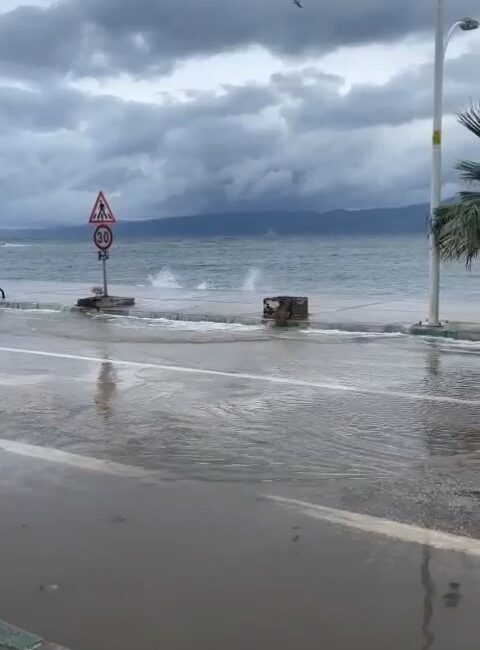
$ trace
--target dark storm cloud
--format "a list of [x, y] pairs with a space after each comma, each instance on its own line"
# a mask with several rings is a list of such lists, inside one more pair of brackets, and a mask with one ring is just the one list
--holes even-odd
[[[225, 86], [222, 92], [191, 92], [184, 101], [171, 97], [161, 105], [129, 101], [107, 96], [93, 96], [58, 85], [23, 87], [0, 87], [0, 211], [3, 224], [14, 218], [19, 225], [30, 223], [75, 222], [84, 220], [96, 191], [101, 187], [112, 196], [120, 218], [144, 218], [188, 213], [272, 209], [320, 209], [406, 203], [427, 200], [431, 99], [429, 91], [430, 65], [399, 76], [383, 86], [366, 85], [353, 87], [349, 93], [342, 93], [343, 79], [311, 70], [273, 75], [269, 83]], [[468, 105], [471, 81], [477, 79], [476, 56], [471, 54], [449, 64], [446, 91], [446, 110], [453, 112]], [[453, 179], [452, 161], [477, 143], [455, 126], [453, 117], [448, 125], [447, 175]], [[467, 70], [467, 79], [462, 82], [457, 70]]]
[[[0, 88], [0, 225], [83, 221], [100, 186], [109, 193], [121, 219], [252, 209], [320, 209], [408, 203], [428, 200], [432, 66], [417, 66], [381, 86], [359, 85], [344, 93], [344, 79], [312, 69], [273, 75], [267, 84], [226, 85], [218, 92], [191, 90], [182, 99], [164, 94], [161, 105], [106, 96], [93, 96], [71, 88], [71, 79], [83, 75], [107, 76], [121, 71], [134, 72], [141, 78], [156, 70], [165, 70], [187, 56], [221, 52], [257, 43], [284, 55], [298, 55], [309, 50], [328, 51], [338, 46], [391, 40], [431, 25], [431, 0], [305, 1], [306, 9], [302, 13], [285, 0], [65, 0], [46, 9], [24, 7], [0, 16], [0, 72], [8, 77]], [[473, 53], [447, 63], [446, 112], [452, 115], [477, 97], [474, 90], [480, 86], [478, 54]], [[475, 153], [475, 139], [462, 132], [452, 116], [447, 121], [445, 175], [453, 180], [453, 159]], [[462, 1], [462, 14], [474, 9], [478, 2]]]
[[[433, 6], [432, 0], [305, 0], [305, 10], [300, 11], [288, 0], [61, 0], [46, 8], [25, 6], [0, 16], [0, 69], [28, 76], [44, 73], [60, 73], [71, 72], [76, 75], [108, 75], [123, 71], [135, 73], [164, 72], [180, 60], [196, 55], [213, 54], [257, 44], [281, 55], [299, 55], [309, 52], [326, 52], [341, 46], [374, 42], [388, 42], [414, 32], [431, 29]], [[447, 12], [451, 17], [478, 11], [478, 0], [447, 3]]]
[[12, 11], [0, 15], [0, 69], [5, 72], [22, 76], [35, 76], [40, 71], [52, 73], [64, 73], [76, 65], [81, 57], [82, 45], [85, 38], [85, 26], [82, 15], [78, 13], [76, 4], [72, 2], [63, 2], [46, 9], [32, 6], [22, 6]]

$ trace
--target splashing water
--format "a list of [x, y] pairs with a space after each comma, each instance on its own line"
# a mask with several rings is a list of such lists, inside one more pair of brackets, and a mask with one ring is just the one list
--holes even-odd
[[157, 288], [182, 288], [182, 286], [173, 272], [167, 267], [163, 267], [157, 274], [153, 275], [149, 275], [148, 279], [152, 287]]
[[0, 243], [1, 246], [5, 248], [22, 248], [31, 247], [31, 244], [11, 243]]
[[196, 288], [200, 291], [205, 291], [209, 289], [208, 285], [206, 281], [203, 281], [198, 284]]
[[255, 291], [257, 288], [258, 281], [260, 277], [260, 270], [256, 268], [250, 268], [247, 273], [242, 284], [241, 289], [243, 291]]

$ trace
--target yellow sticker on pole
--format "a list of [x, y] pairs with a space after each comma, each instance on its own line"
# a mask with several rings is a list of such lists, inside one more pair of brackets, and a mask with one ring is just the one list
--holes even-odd
[[441, 130], [435, 130], [433, 133], [433, 145], [440, 146], [442, 142], [442, 134]]

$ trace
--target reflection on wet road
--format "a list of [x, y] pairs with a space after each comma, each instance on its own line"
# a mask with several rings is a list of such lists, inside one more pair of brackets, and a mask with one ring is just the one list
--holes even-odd
[[421, 340], [413, 337], [313, 331], [284, 332], [252, 326], [144, 321], [120, 318], [92, 318], [71, 314], [11, 314], [2, 314], [2, 371], [0, 378], [5, 396], [1, 436], [149, 468], [172, 470], [185, 477], [211, 480], [288, 483], [311, 488], [321, 484], [323, 498], [366, 503], [373, 493], [379, 512], [388, 514], [400, 499], [417, 519], [435, 492], [435, 503], [429, 507], [436, 521], [448, 496], [447, 512], [456, 511], [457, 528], [462, 530], [480, 491], [478, 475], [480, 456], [479, 406], [480, 346], [466, 343]]
[[101, 363], [98, 380], [97, 391], [95, 402], [98, 412], [107, 419], [113, 414], [114, 408], [112, 402], [116, 393], [117, 381], [117, 373], [114, 365], [109, 360]]
[[422, 623], [422, 634], [424, 638], [424, 643], [421, 650], [430, 650], [434, 645], [435, 637], [431, 630], [431, 626], [434, 612], [434, 606], [433, 602], [435, 593], [433, 579], [432, 579], [430, 566], [432, 553], [432, 549], [428, 546], [423, 546], [423, 558], [421, 568], [421, 583], [424, 590], [423, 618]]

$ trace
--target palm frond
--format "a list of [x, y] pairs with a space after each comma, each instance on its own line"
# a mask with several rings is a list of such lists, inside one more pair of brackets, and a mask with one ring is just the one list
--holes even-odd
[[[445, 261], [459, 261], [464, 263], [468, 269], [471, 269], [472, 263], [480, 254], [480, 191], [463, 191], [458, 194], [459, 202], [442, 206], [436, 210], [431, 226], [441, 258]], [[472, 106], [458, 116], [459, 122], [480, 139], [480, 104]], [[466, 183], [480, 183], [480, 162], [470, 161], [462, 161], [456, 165], [461, 177]]]
[[480, 105], [472, 105], [469, 109], [460, 114], [458, 117], [459, 122], [478, 137], [480, 137]]
[[480, 192], [478, 191], [462, 191], [458, 193], [458, 197], [462, 202], [473, 201], [479, 201], [480, 203]]
[[473, 261], [480, 253], [480, 202], [476, 200], [466, 200], [453, 205], [441, 206], [436, 212], [433, 228], [441, 258], [445, 261], [460, 261], [465, 263], [466, 267], [470, 269]]
[[463, 180], [467, 182], [480, 182], [480, 163], [473, 161], [460, 161], [456, 167], [459, 172], [460, 170], [460, 175]]

